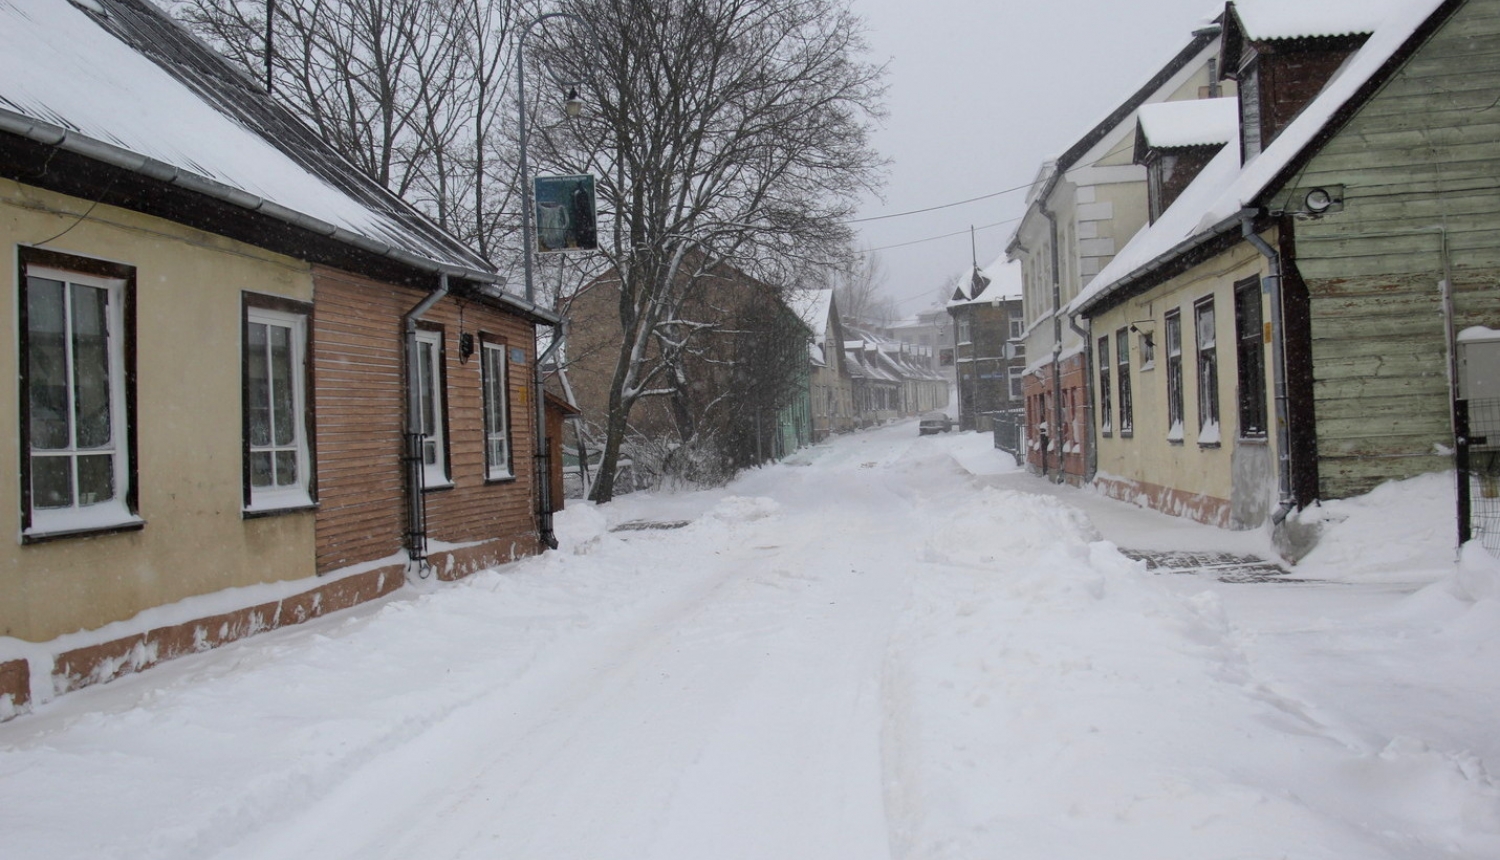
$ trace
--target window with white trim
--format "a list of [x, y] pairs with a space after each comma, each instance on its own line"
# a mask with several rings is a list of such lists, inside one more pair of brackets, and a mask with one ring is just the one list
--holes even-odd
[[1131, 387], [1129, 337], [1128, 328], [1118, 328], [1115, 336], [1118, 385], [1118, 414], [1119, 432], [1122, 437], [1133, 435], [1133, 392]]
[[1184, 402], [1182, 356], [1181, 319], [1179, 311], [1175, 309], [1165, 314], [1164, 319], [1166, 338], [1165, 351], [1168, 417], [1168, 441], [1181, 442], [1184, 437]]
[[251, 512], [304, 508], [313, 504], [311, 450], [308, 430], [307, 315], [253, 305], [247, 296], [243, 348], [245, 424], [245, 510]]
[[134, 506], [129, 420], [133, 406], [127, 384], [126, 323], [128, 277], [109, 277], [101, 273], [129, 268], [80, 260], [91, 273], [56, 268], [37, 261], [67, 263], [70, 257], [23, 248], [24, 281], [20, 331], [22, 394], [23, 539], [140, 525]]
[[1213, 296], [1209, 296], [1194, 304], [1197, 357], [1197, 392], [1199, 427], [1199, 443], [1203, 445], [1217, 445], [1220, 441], [1220, 421], [1218, 387], [1218, 369], [1216, 343], [1216, 319]]
[[1096, 361], [1099, 376], [1097, 393], [1099, 406], [1100, 429], [1103, 436], [1112, 436], [1112, 416], [1110, 358], [1110, 344], [1109, 335], [1098, 338]]
[[442, 331], [421, 328], [416, 332], [417, 350], [416, 384], [418, 393], [423, 473], [423, 486], [428, 488], [447, 486], [451, 484], [447, 466], [446, 425], [446, 405], [443, 362]]
[[510, 427], [508, 412], [508, 365], [506, 344], [498, 342], [482, 342], [482, 373], [486, 477], [491, 480], [512, 478], [513, 474], [511, 460]]

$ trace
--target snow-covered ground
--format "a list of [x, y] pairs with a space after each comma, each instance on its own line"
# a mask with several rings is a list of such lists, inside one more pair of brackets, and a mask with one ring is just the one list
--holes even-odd
[[[1212, 530], [1026, 476], [979, 434], [919, 438], [910, 422], [821, 445], [713, 492], [629, 496], [601, 509], [575, 503], [557, 521], [563, 548], [546, 556], [285, 629], [48, 702], [0, 728], [0, 855], [7, 859], [288, 858], [590, 858], [810, 858], [1195, 858], [1500, 858], [1500, 569], [1482, 550], [1451, 559], [1451, 490], [1443, 477], [1416, 480], [1323, 509], [1330, 537], [1285, 582], [1230, 584], [1206, 574], [1155, 574], [1116, 549], [1267, 552], [1266, 536]], [[690, 521], [683, 528], [610, 531], [627, 521]]]

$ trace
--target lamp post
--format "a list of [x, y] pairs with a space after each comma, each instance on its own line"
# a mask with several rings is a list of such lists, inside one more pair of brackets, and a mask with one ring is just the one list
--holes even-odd
[[[539, 539], [550, 548], [556, 549], [558, 543], [553, 531], [553, 500], [551, 496], [551, 440], [546, 433], [546, 411], [543, 367], [545, 362], [561, 345], [562, 333], [561, 324], [553, 329], [551, 341], [545, 352], [537, 356], [533, 368], [532, 380], [534, 403], [535, 485]], [[525, 94], [525, 70], [524, 51], [526, 40], [537, 25], [549, 19], [562, 17], [583, 23], [581, 18], [568, 13], [554, 12], [540, 15], [527, 24], [518, 43], [516, 68], [517, 74], [519, 169], [522, 191], [522, 224], [524, 284], [526, 302], [535, 304], [533, 272], [533, 216], [532, 188], [528, 159], [527, 104]], [[576, 118], [581, 112], [582, 102], [575, 89], [570, 88], [564, 105], [569, 118]]]
[[[536, 26], [547, 20], [555, 18], [568, 18], [582, 23], [578, 16], [564, 12], [553, 12], [540, 15], [529, 22], [525, 28], [518, 43], [516, 68], [517, 73], [519, 165], [522, 193], [523, 270], [526, 301], [534, 303], [533, 266], [533, 209], [531, 179], [529, 175], [528, 152], [527, 106], [525, 94], [525, 69], [524, 52], [526, 40]], [[570, 118], [576, 118], [581, 112], [583, 103], [575, 89], [570, 89], [565, 104], [565, 110]]]

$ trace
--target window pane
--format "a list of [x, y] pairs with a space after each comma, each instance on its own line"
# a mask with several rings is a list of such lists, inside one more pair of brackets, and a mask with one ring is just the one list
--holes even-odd
[[114, 499], [114, 458], [111, 454], [78, 456], [78, 489], [80, 505], [89, 505]]
[[291, 329], [285, 326], [271, 326], [269, 331], [270, 337], [270, 348], [273, 442], [278, 446], [294, 444], [295, 440], [295, 424], [293, 414], [295, 408], [292, 372]]
[[505, 364], [503, 349], [494, 347], [486, 346], [485, 351], [484, 379], [485, 385], [485, 428], [487, 433], [492, 434], [502, 432], [505, 427], [505, 400], [504, 396]]
[[250, 445], [262, 447], [271, 443], [271, 426], [270, 383], [267, 351], [268, 343], [268, 325], [252, 322], [247, 328], [246, 384], [248, 389], [250, 434]]
[[68, 395], [68, 380], [65, 332], [64, 285], [61, 281], [32, 277], [27, 280], [27, 354], [28, 392], [30, 415], [30, 445], [33, 450], [66, 450], [71, 444], [71, 412]]
[[67, 508], [73, 505], [72, 474], [72, 458], [68, 456], [43, 456], [31, 458], [32, 504], [34, 508]]
[[109, 363], [107, 325], [107, 295], [106, 290], [76, 285], [71, 286], [74, 384], [77, 428], [77, 448], [82, 449], [101, 448], [110, 445], [112, 435], [110, 402]]
[[[419, 347], [419, 377], [418, 382], [421, 404], [420, 414], [422, 435], [432, 436], [436, 429], [433, 390], [434, 392], [434, 355], [437, 347], [429, 343], [421, 343]], [[432, 459], [427, 459], [428, 464], [436, 461]]]
[[278, 451], [275, 455], [276, 477], [276, 485], [281, 487], [298, 485], [297, 460], [295, 451]]
[[267, 451], [261, 452], [254, 452], [250, 454], [251, 479], [252, 487], [272, 487], [272, 453]]

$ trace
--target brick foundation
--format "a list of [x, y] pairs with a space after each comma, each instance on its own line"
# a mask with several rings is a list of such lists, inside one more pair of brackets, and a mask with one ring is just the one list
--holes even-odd
[[0, 662], [0, 722], [30, 710], [30, 671], [28, 662], [23, 658]]
[[[297, 624], [389, 594], [405, 584], [403, 566], [392, 566], [344, 578], [287, 598], [195, 620], [60, 653], [55, 658], [52, 679], [53, 690], [61, 694], [137, 672], [173, 658], [210, 649], [269, 630]], [[4, 683], [7, 664], [0, 665], [0, 683]]]
[[1103, 477], [1095, 479], [1094, 485], [1106, 496], [1220, 528], [1229, 528], [1231, 506], [1228, 500], [1189, 492], [1141, 481]]

